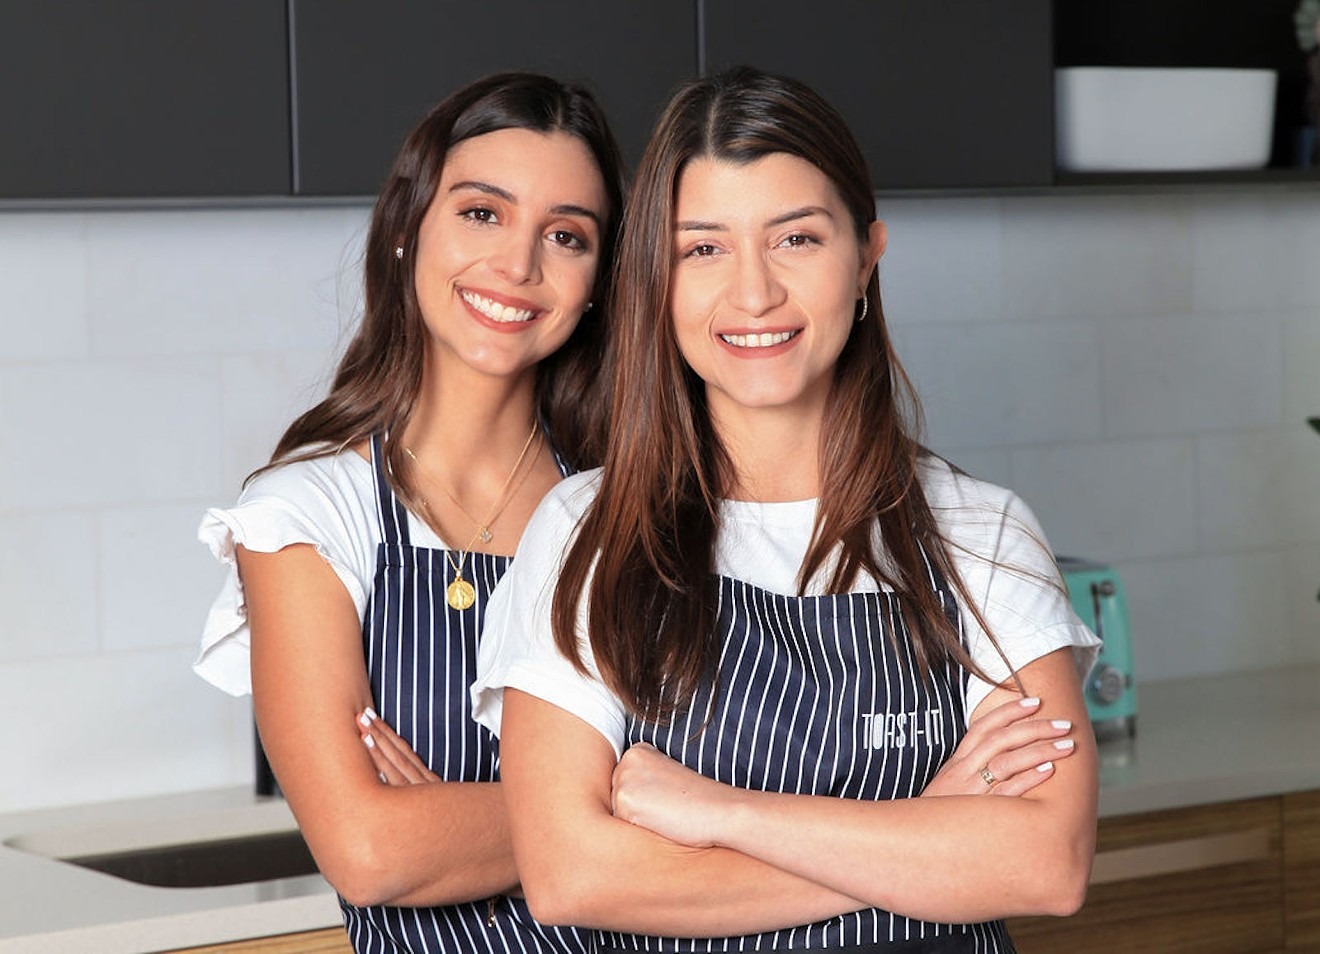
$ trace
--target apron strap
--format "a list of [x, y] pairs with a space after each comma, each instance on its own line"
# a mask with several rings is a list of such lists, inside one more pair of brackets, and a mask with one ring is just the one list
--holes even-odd
[[388, 466], [383, 448], [384, 437], [383, 433], [375, 433], [371, 439], [372, 462], [376, 493], [377, 512], [383, 543], [390, 545], [411, 546], [407, 512], [392, 490], [386, 477]]

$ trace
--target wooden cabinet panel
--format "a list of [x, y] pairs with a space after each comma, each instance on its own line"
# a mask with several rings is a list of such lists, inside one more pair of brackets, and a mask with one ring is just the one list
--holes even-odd
[[5, 144], [0, 169], [0, 198], [103, 198], [287, 195], [290, 181], [285, 7], [282, 0], [227, 0], [223, 3], [181, 3], [176, 0], [7, 0], [0, 12], [0, 116]]
[[620, 3], [603, 0], [556, 5], [537, 0], [511, 0], [497, 4], [436, 0], [424, 4], [406, 0], [290, 0], [294, 86], [295, 192], [301, 195], [368, 195], [377, 192], [406, 133], [435, 102], [468, 81], [499, 70], [526, 69], [588, 84], [599, 95], [628, 161], [635, 162], [671, 89], [697, 72], [696, 2]]
[[339, 927], [317, 931], [303, 932], [209, 946], [190, 948], [175, 954], [352, 954], [352, 948], [343, 929]]
[[1280, 798], [1269, 798], [1101, 820], [1098, 832], [1097, 857], [1087, 901], [1080, 913], [1069, 919], [1032, 918], [1011, 921], [1008, 927], [1021, 953], [1107, 954], [1118, 950], [1130, 954], [1188, 952], [1199, 954], [1245, 954], [1283, 950], [1283, 836]]
[[705, 0], [706, 67], [710, 72], [740, 63], [796, 77], [815, 87], [840, 110], [863, 146], [877, 189], [1049, 185], [1053, 180], [1053, 56], [1050, 0], [946, 0], [937, 4], [899, 0]]
[[1288, 954], [1320, 954], [1320, 791], [1292, 794], [1283, 797], [1283, 814], [1285, 830], [1284, 860], [1285, 878], [1285, 913]]

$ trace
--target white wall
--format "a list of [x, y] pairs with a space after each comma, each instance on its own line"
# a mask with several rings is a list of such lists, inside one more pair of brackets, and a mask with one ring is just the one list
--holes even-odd
[[[1320, 661], [1320, 440], [1303, 422], [1320, 409], [1320, 192], [1288, 194], [905, 199], [882, 202], [891, 242], [881, 269], [886, 308], [904, 358], [926, 401], [929, 442], [966, 468], [1019, 490], [1039, 515], [1057, 550], [1116, 562], [1127, 584], [1142, 679]], [[203, 507], [231, 501], [244, 474], [262, 462], [281, 426], [320, 392], [357, 308], [357, 263], [366, 209], [0, 213], [0, 605], [7, 611], [0, 656], [0, 811], [249, 782], [251, 769], [250, 709], [203, 684], [189, 671], [198, 632], [220, 572], [193, 534]]]

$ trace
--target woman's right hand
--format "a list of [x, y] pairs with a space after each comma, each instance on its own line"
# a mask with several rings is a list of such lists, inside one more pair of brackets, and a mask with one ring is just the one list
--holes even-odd
[[1074, 726], [1068, 721], [1033, 718], [1041, 703], [1038, 698], [1024, 698], [1002, 704], [972, 722], [953, 754], [919, 797], [950, 795], [977, 795], [988, 794], [1019, 796], [1041, 784], [1053, 774], [1054, 762], [1072, 754], [1076, 745], [1069, 736]]
[[441, 781], [440, 777], [430, 770], [407, 742], [371, 709], [367, 707], [358, 717], [356, 721], [359, 733], [370, 755], [382, 783], [395, 786], [400, 786]]

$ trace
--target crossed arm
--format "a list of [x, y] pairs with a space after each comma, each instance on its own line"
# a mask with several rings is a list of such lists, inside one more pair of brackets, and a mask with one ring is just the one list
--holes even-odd
[[[1068, 914], [1081, 905], [1093, 855], [1097, 773], [1094, 741], [1086, 730], [1070, 734], [1074, 746], [1046, 772], [1050, 785], [1032, 785], [1013, 799], [932, 792], [972, 792], [966, 776], [980, 774], [976, 743], [963, 746], [924, 798], [875, 802], [745, 791], [710, 781], [644, 749], [626, 756], [617, 767], [609, 744], [585, 722], [535, 697], [506, 688], [502, 732], [502, 775], [523, 887], [534, 914], [542, 920], [648, 934], [720, 937], [787, 927], [870, 906], [928, 920], [967, 922], [1025, 914]], [[1059, 650], [1024, 667], [1020, 674], [1028, 690], [1043, 700], [1034, 722], [1045, 746], [1054, 720], [1088, 725], [1069, 650]], [[1001, 709], [1012, 693], [998, 689], [977, 709], [977, 718]], [[1033, 743], [1013, 749], [1034, 752]]]
[[274, 553], [237, 550], [251, 633], [254, 708], [262, 741], [282, 789], [323, 875], [351, 904], [438, 905], [479, 899], [513, 889], [517, 879], [499, 784], [442, 782], [422, 768], [415, 785], [383, 785], [380, 772], [360, 735], [356, 719], [372, 702], [362, 645], [362, 627], [352, 600], [332, 569], [309, 544], [295, 544]]

